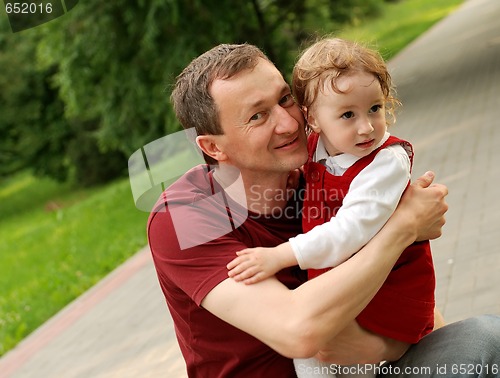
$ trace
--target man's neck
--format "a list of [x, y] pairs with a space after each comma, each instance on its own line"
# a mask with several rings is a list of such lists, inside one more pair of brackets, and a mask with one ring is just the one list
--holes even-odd
[[215, 169], [214, 177], [226, 192], [232, 199], [252, 212], [259, 214], [270, 214], [282, 210], [288, 201], [289, 195], [287, 188], [288, 173], [276, 173], [258, 174], [246, 172], [242, 174], [234, 167], [221, 165]]

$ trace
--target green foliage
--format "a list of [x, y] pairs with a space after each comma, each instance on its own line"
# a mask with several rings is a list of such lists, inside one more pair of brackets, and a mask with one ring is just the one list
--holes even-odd
[[48, 83], [50, 72], [37, 70], [34, 64], [35, 58], [34, 46], [39, 42], [39, 37], [30, 30], [22, 34], [10, 34], [9, 28], [4, 19], [0, 18], [0, 28], [1, 32], [0, 43], [0, 66], [2, 70], [0, 77], [0, 100], [1, 108], [0, 131], [3, 137], [0, 143], [0, 174], [4, 175], [22, 168], [33, 165], [36, 170], [41, 173], [52, 173], [56, 174], [63, 170], [59, 158], [61, 141], [65, 138], [66, 123], [62, 114], [63, 103], [57, 99], [57, 94]]
[[179, 128], [168, 106], [169, 87], [173, 81], [173, 74], [178, 73], [194, 57], [217, 43], [250, 41], [265, 47], [270, 55], [280, 59], [283, 47], [268, 36], [276, 26], [270, 26], [262, 16], [264, 11], [257, 2], [243, 1], [237, 8], [232, 1], [169, 1], [133, 2], [122, 0], [111, 2], [90, 0], [80, 4], [61, 22], [47, 25], [38, 51], [39, 60], [43, 67], [57, 66], [54, 81], [65, 104], [65, 115], [67, 119], [85, 123], [91, 122], [96, 124], [95, 136], [102, 150], [119, 150], [128, 155], [146, 143]]
[[[0, 130], [2, 134], [0, 160], [0, 175], [4, 176], [29, 166], [39, 176], [48, 176], [64, 181], [70, 179], [77, 180], [80, 185], [92, 185], [115, 177], [123, 172], [126, 165], [126, 159], [122, 154], [119, 166], [114, 162], [110, 164], [110, 155], [99, 150], [96, 140], [88, 137], [89, 132], [78, 125], [82, 123], [66, 118], [64, 114], [65, 104], [59, 97], [57, 87], [54, 86], [52, 78], [57, 72], [57, 65], [38, 66], [36, 48], [42, 41], [42, 34], [33, 29], [18, 33], [6, 35], [7, 24], [0, 17], [0, 24], [3, 34], [0, 43], [3, 54], [0, 54], [0, 64], [2, 71], [0, 78], [0, 99], [1, 109]], [[84, 165], [91, 160], [95, 166]], [[95, 172], [105, 172], [105, 175], [96, 175]], [[81, 143], [82, 139], [87, 143]]]
[[375, 19], [361, 24], [354, 27], [344, 27], [338, 33], [339, 36], [350, 39], [364, 42], [372, 45], [379, 50], [386, 60], [389, 60], [415, 39], [437, 22], [457, 8], [464, 0], [442, 0], [438, 2], [434, 0], [400, 0], [398, 1], [392, 1], [384, 6], [381, 15]]
[[10, 31], [5, 18], [0, 18], [0, 45], [4, 53], [0, 57], [0, 65], [5, 68], [0, 84], [5, 89], [0, 95], [2, 116], [0, 130], [6, 137], [1, 141], [0, 174], [5, 175], [30, 166], [35, 173], [63, 180], [72, 180], [80, 185], [90, 185], [109, 180], [124, 172], [126, 157], [145, 144], [180, 128], [167, 101], [174, 78], [191, 59], [218, 43], [253, 43], [263, 48], [273, 61], [286, 72], [290, 72], [295, 58], [296, 47], [320, 25], [327, 28], [337, 22], [353, 22], [373, 12], [375, 5], [383, 0], [355, 1], [352, 7], [347, 0], [328, 1], [324, 0], [241, 0], [236, 8], [233, 0], [150, 0], [123, 0], [109, 1], [89, 0], [81, 2], [65, 15], [46, 24], [14, 34]]
[[[383, 0], [241, 0], [236, 8], [233, 0], [121, 0], [111, 1], [88, 0], [80, 3], [65, 15], [40, 26], [17, 33], [11, 33], [5, 14], [0, 14], [0, 65], [2, 69], [0, 80], [0, 131], [3, 137], [0, 141], [0, 175], [6, 175], [29, 166], [36, 174], [84, 185], [92, 185], [110, 180], [125, 173], [127, 157], [140, 147], [180, 128], [169, 105], [168, 97], [175, 77], [190, 60], [218, 43], [252, 43], [261, 47], [285, 74], [291, 72], [299, 48], [315, 37], [348, 27], [357, 27], [386, 10]], [[397, 33], [390, 31], [389, 39], [402, 32], [404, 25], [397, 25]], [[423, 0], [409, 0], [399, 4], [418, 3]], [[402, 17], [394, 16], [395, 22]], [[421, 17], [416, 11], [414, 17]]]
[[329, 8], [331, 17], [336, 22], [337, 26], [348, 25], [359, 25], [363, 19], [364, 21], [369, 17], [374, 17], [379, 15], [383, 4], [383, 0], [335, 0], [330, 2]]

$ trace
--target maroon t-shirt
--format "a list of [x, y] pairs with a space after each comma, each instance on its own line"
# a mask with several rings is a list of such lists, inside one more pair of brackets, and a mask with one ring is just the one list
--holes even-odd
[[[186, 363], [189, 377], [257, 377], [296, 377], [292, 360], [282, 356], [255, 338], [219, 319], [200, 306], [203, 299], [216, 285], [228, 278], [226, 265], [236, 257], [236, 252], [245, 248], [261, 246], [266, 247], [276, 246], [301, 232], [300, 202], [298, 194], [284, 209], [277, 209], [272, 216], [260, 216], [248, 211], [225, 195], [214, 180], [207, 166], [198, 166], [189, 171], [163, 193], [148, 221], [148, 238], [161, 287], [174, 322], [177, 338]], [[307, 279], [304, 272], [295, 267], [278, 272], [277, 278], [288, 287], [294, 289]]]

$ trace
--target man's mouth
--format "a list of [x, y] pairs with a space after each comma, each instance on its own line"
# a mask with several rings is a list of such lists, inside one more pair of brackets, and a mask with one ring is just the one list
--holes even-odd
[[290, 141], [283, 144], [275, 148], [276, 149], [280, 149], [288, 146], [291, 145], [297, 141], [298, 137], [296, 137]]

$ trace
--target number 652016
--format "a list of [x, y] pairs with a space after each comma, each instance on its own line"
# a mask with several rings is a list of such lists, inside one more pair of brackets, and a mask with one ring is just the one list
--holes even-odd
[[30, 3], [8, 2], [5, 7], [6, 13], [9, 14], [37, 14], [35, 13], [41, 14], [45, 13], [49, 14], [52, 13], [52, 4], [50, 3], [45, 4], [41, 3]]

